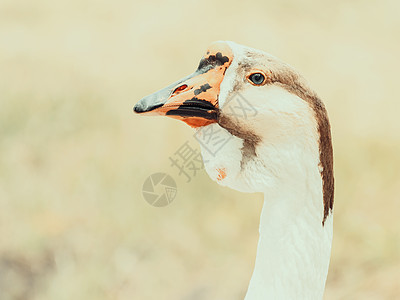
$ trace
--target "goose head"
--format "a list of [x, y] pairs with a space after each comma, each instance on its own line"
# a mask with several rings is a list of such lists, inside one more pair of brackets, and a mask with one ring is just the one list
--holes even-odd
[[325, 217], [333, 199], [332, 152], [330, 137], [330, 126], [324, 106], [315, 93], [309, 89], [304, 79], [291, 67], [268, 53], [231, 42], [215, 42], [207, 50], [195, 72], [163, 89], [140, 100], [133, 109], [137, 113], [147, 115], [163, 115], [181, 120], [196, 130], [195, 136], [200, 144], [206, 171], [211, 178], [220, 184], [244, 192], [273, 192], [274, 188], [283, 186], [279, 182], [286, 181], [288, 186], [301, 192], [308, 183], [300, 179], [298, 175], [309, 171], [310, 165], [317, 171], [311, 174], [321, 176], [321, 189], [324, 184]]

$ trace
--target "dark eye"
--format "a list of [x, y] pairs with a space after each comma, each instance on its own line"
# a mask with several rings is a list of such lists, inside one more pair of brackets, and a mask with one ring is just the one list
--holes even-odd
[[256, 85], [261, 85], [265, 80], [265, 76], [261, 73], [254, 73], [252, 74], [248, 77], [251, 82]]

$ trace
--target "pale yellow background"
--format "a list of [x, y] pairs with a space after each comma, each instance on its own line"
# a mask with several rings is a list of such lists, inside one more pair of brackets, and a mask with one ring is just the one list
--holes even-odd
[[[215, 40], [230, 40], [267, 51], [290, 63], [304, 75], [326, 104], [333, 128], [336, 183], [334, 243], [325, 299], [400, 299], [400, 195], [400, 118], [400, 58], [400, 1], [372, 1], [136, 1], [40, 0], [36, 1], [0, 0], [0, 299], [178, 299], [187, 300], [216, 299], [243, 299], [252, 270], [256, 249], [258, 220], [263, 196], [256, 194], [242, 194], [218, 186], [203, 172], [188, 183], [170, 165], [169, 158], [186, 140], [198, 149], [189, 127], [173, 119], [140, 117], [132, 113], [132, 107], [140, 98], [194, 71], [207, 46]], [[152, 207], [142, 199], [141, 190], [144, 181], [150, 174], [161, 171], [170, 173], [178, 183], [178, 196], [170, 206], [160, 209]]]

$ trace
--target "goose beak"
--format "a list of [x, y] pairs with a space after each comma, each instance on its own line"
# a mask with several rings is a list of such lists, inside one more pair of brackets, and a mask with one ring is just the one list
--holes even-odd
[[165, 115], [183, 121], [192, 127], [199, 127], [208, 125], [217, 122], [218, 116], [218, 100], [220, 89], [220, 85], [224, 77], [226, 70], [232, 62], [233, 56], [231, 48], [224, 42], [216, 42], [211, 45], [207, 51], [205, 56], [201, 59], [198, 69], [192, 74], [140, 100], [134, 107], [134, 112], [147, 115]]

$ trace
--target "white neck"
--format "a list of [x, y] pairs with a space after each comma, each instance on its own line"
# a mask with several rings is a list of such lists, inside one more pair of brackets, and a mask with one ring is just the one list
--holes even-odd
[[333, 228], [332, 215], [328, 216], [323, 227], [322, 222], [323, 214], [322, 183], [318, 168], [315, 167], [311, 170], [303, 170], [302, 174], [292, 174], [298, 176], [297, 187], [293, 188], [293, 181], [280, 181], [275, 188], [265, 193], [265, 199], [260, 221], [260, 235], [254, 272], [251, 280], [245, 300], [278, 299], [322, 299], [329, 265]]
[[[206, 128], [218, 130], [218, 126], [222, 124], [224, 130], [231, 130], [232, 134], [239, 132], [242, 136], [234, 136], [213, 156], [203, 146], [202, 151], [206, 170], [210, 177], [221, 184], [243, 192], [264, 192], [265, 199], [260, 221], [260, 236], [254, 272], [248, 290], [245, 300], [284, 299], [322, 299], [329, 265], [333, 227], [332, 214], [328, 215], [323, 226], [324, 212], [323, 185], [321, 176], [322, 166], [320, 159], [319, 128], [312, 109], [304, 100], [278, 86], [268, 86], [268, 99], [251, 90], [242, 93], [243, 97], [250, 99], [259, 113], [254, 118], [241, 121], [230, 127], [229, 116], [224, 119], [220, 117], [220, 123]], [[259, 141], [245, 140], [250, 135], [246, 134], [249, 130], [259, 137]], [[225, 177], [219, 178], [218, 170], [223, 170]], [[253, 150], [249, 145], [253, 142]]]

